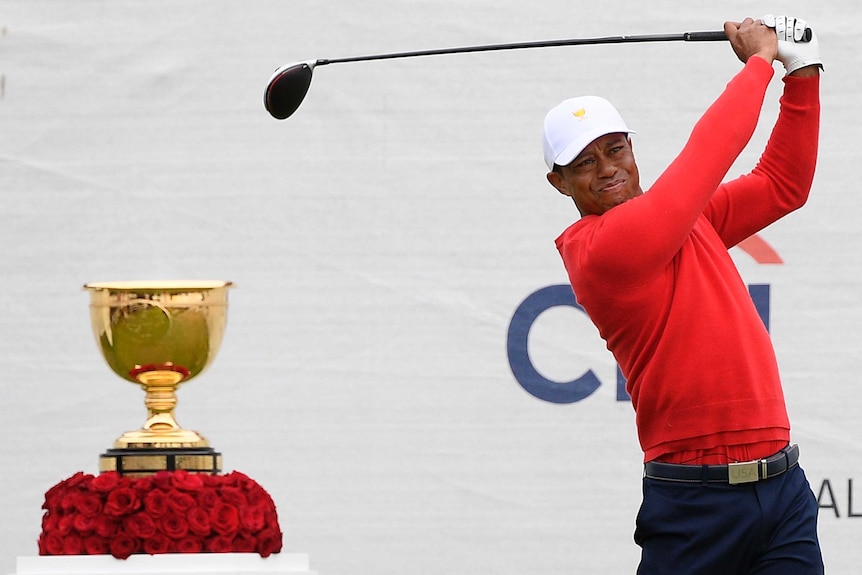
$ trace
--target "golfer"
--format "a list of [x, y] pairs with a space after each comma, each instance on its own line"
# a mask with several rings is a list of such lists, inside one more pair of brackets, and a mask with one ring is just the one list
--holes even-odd
[[[593, 95], [566, 100], [547, 114], [544, 124], [544, 155], [553, 187], [573, 200], [581, 217], [555, 240], [578, 302], [583, 306], [622, 369], [636, 414], [638, 436], [644, 455], [643, 501], [637, 517], [634, 537], [642, 551], [638, 574], [732, 574], [787, 575], [824, 573], [817, 531], [817, 503], [799, 463], [799, 447], [790, 443], [790, 427], [776, 359], [769, 335], [727, 250], [805, 203], [814, 177], [818, 143], [820, 59], [817, 40], [800, 19], [768, 16], [723, 25], [735, 54], [745, 64], [696, 124], [684, 148], [645, 194], [641, 187], [629, 129], [613, 105]], [[724, 182], [726, 174], [754, 133], [776, 60], [786, 69], [779, 116], [760, 160], [749, 174]]]

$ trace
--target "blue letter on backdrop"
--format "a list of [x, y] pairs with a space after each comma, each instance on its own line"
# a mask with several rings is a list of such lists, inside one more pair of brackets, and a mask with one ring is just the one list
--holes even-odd
[[580, 401], [594, 392], [602, 385], [592, 370], [588, 370], [578, 378], [567, 382], [555, 382], [543, 376], [535, 368], [528, 354], [528, 338], [531, 327], [540, 314], [551, 307], [562, 306], [571, 306], [583, 312], [583, 308], [576, 302], [572, 289], [569, 285], [552, 285], [538, 290], [527, 297], [517, 308], [510, 323], [507, 341], [508, 358], [512, 372], [519, 383], [530, 393], [538, 398], [555, 403], [570, 403]]

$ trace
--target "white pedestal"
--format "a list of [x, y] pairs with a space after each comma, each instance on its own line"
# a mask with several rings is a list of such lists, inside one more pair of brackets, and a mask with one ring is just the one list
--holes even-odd
[[280, 553], [264, 558], [254, 553], [226, 553], [184, 554], [173, 554], [145, 555], [136, 554], [123, 561], [108, 555], [78, 556], [51, 556], [17, 557], [16, 575], [301, 575], [317, 575], [315, 571], [310, 571], [308, 555], [295, 553], [291, 554]]

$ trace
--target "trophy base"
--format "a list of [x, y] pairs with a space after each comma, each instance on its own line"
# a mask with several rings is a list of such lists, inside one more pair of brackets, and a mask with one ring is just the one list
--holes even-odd
[[142, 449], [165, 448], [173, 449], [202, 448], [210, 446], [209, 441], [204, 437], [194, 431], [180, 428], [174, 424], [173, 426], [164, 428], [152, 427], [127, 432], [115, 440], [113, 447], [117, 449]]
[[222, 455], [209, 447], [169, 448], [148, 447], [146, 448], [112, 448], [100, 456], [99, 465], [100, 472], [114, 471], [124, 476], [142, 476], [151, 475], [161, 471], [171, 471], [182, 470], [195, 473], [203, 473], [211, 475], [218, 475], [222, 469]]

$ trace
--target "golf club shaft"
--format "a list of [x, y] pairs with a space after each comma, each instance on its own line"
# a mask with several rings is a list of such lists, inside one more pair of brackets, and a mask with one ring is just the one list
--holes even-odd
[[413, 57], [462, 53], [495, 51], [547, 47], [555, 47], [579, 45], [657, 42], [682, 41], [727, 41], [725, 31], [705, 31], [674, 34], [629, 35], [588, 38], [582, 38], [485, 45], [414, 51], [330, 59], [318, 59], [315, 63], [316, 67], [328, 64]]

